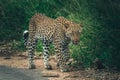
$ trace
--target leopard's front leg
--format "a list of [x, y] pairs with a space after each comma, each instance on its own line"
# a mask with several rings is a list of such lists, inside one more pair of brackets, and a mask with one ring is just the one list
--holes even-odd
[[64, 54], [64, 58], [66, 62], [68, 62], [70, 58], [70, 52], [68, 46], [69, 42], [68, 40], [65, 44], [64, 42], [63, 48]]
[[[55, 51], [56, 51], [57, 65], [59, 67], [61, 72], [66, 72], [70, 70], [68, 69], [68, 65], [66, 64], [69, 59], [69, 57], [66, 57], [70, 55], [65, 53], [66, 51], [63, 51], [67, 49], [64, 49], [63, 45], [61, 43], [57, 43], [58, 42], [54, 43], [55, 46]], [[69, 51], [67, 50], [67, 51]]]

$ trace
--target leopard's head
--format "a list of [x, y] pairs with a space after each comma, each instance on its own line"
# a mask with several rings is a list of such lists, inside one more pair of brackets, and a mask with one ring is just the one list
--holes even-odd
[[67, 38], [68, 37], [72, 42], [72, 43], [76, 45], [77, 44], [80, 42], [80, 37], [82, 30], [82, 28], [80, 24], [76, 24], [76, 23], [71, 22], [69, 23], [65, 23], [65, 29], [66, 27], [65, 33]]
[[80, 35], [82, 31], [82, 27], [81, 24], [78, 24], [71, 21], [63, 17], [58, 17], [56, 20], [59, 22], [63, 24], [62, 28], [65, 32], [66, 37], [70, 39], [71, 40], [74, 45], [75, 43], [75, 45], [79, 43], [80, 39]]

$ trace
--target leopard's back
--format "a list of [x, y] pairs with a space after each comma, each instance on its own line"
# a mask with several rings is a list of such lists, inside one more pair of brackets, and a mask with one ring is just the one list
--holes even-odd
[[44, 39], [42, 38], [50, 39], [53, 35], [55, 32], [55, 30], [56, 26], [55, 28], [56, 25], [54, 21], [54, 19], [44, 16], [46, 15], [40, 14], [35, 14], [31, 19], [29, 25], [29, 31], [30, 35], [29, 33], [30, 36], [28, 37], [32, 38], [36, 38], [34, 37], [39, 38]]

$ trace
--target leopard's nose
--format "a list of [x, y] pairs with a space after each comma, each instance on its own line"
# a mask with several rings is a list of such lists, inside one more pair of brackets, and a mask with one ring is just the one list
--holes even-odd
[[76, 41], [73, 41], [73, 44], [77, 45], [79, 41], [78, 40], [74, 40]]

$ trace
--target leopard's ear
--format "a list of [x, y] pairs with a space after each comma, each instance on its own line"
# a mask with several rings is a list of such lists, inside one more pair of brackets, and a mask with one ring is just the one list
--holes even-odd
[[64, 27], [67, 29], [69, 26], [69, 22], [66, 21], [64, 24]]

